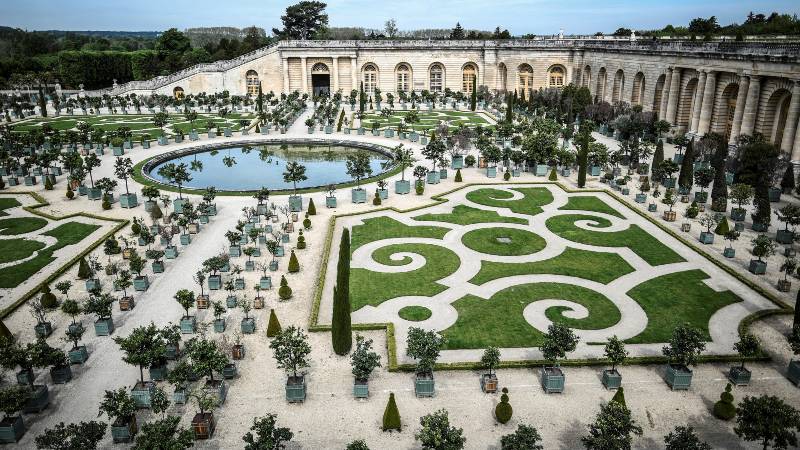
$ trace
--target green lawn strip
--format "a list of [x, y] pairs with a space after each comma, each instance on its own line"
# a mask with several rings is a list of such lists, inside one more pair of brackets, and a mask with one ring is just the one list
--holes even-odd
[[513, 190], [517, 191], [523, 194], [524, 198], [517, 200], [506, 200], [514, 197], [510, 192], [489, 188], [478, 189], [467, 193], [466, 199], [475, 203], [487, 206], [505, 208], [509, 208], [512, 212], [520, 214], [535, 215], [542, 212], [541, 206], [549, 204], [553, 201], [553, 197], [549, 190], [541, 187], [536, 187], [532, 188], [514, 188]]
[[584, 319], [570, 319], [562, 316], [563, 307], [549, 307], [545, 314], [548, 319], [576, 329], [602, 329], [615, 325], [621, 319], [621, 314], [614, 304], [602, 294], [579, 286], [557, 283], [532, 283], [513, 286], [498, 292], [488, 300], [476, 296], [468, 295], [454, 302], [458, 315], [456, 323], [441, 333], [448, 339], [444, 349], [477, 349], [492, 346], [503, 348], [536, 347], [543, 343], [543, 333], [529, 324], [523, 316], [523, 311], [528, 304], [545, 299], [562, 299], [581, 304], [589, 310], [589, 316]]
[[0, 240], [0, 263], [6, 263], [26, 258], [36, 251], [45, 247], [44, 243], [38, 241], [23, 239], [9, 239], [5, 240]]
[[21, 203], [17, 199], [13, 198], [0, 198], [0, 216], [5, 216], [9, 214], [4, 211], [8, 209], [21, 206]]
[[[477, 229], [469, 231], [462, 236], [462, 243], [467, 247], [475, 251], [486, 254], [505, 256], [519, 256], [535, 253], [545, 248], [546, 242], [542, 237], [530, 231], [511, 228], [499, 227], [487, 228]], [[502, 239], [507, 239], [511, 242], [503, 242]]]
[[605, 228], [611, 226], [611, 222], [606, 219], [595, 216], [579, 214], [569, 214], [550, 217], [545, 224], [549, 230], [561, 237], [579, 243], [604, 247], [628, 247], [648, 263], [654, 266], [685, 261], [684, 259], [668, 247], [633, 223], [627, 230], [614, 232], [589, 231], [575, 226], [574, 222], [581, 220], [590, 220], [595, 221], [599, 224], [593, 226], [597, 228]]
[[519, 275], [542, 274], [549, 274], [571, 276], [606, 284], [635, 270], [621, 257], [617, 253], [597, 252], [567, 247], [560, 255], [547, 260], [523, 263], [509, 263], [489, 261], [482, 261], [481, 270], [469, 282], [476, 285], [481, 285], [496, 279]]
[[93, 225], [76, 222], [68, 222], [42, 234], [54, 237], [59, 241], [54, 245], [49, 247], [39, 252], [35, 258], [16, 265], [0, 269], [0, 288], [12, 288], [17, 286], [51, 262], [55, 259], [52, 255], [56, 251], [68, 245], [72, 245], [79, 242], [88, 236], [101, 226]]
[[368, 243], [384, 239], [413, 237], [439, 239], [442, 239], [446, 233], [451, 230], [446, 228], [431, 226], [409, 226], [388, 217], [382, 216], [363, 220], [363, 225], [357, 225], [352, 228], [351, 250], [354, 251], [361, 246]]
[[398, 315], [404, 320], [417, 322], [426, 320], [431, 317], [432, 313], [430, 309], [422, 306], [407, 306], [402, 308], [398, 311]]
[[625, 218], [622, 214], [608, 205], [600, 199], [594, 196], [570, 196], [568, 200], [567, 204], [560, 208], [560, 210], [569, 210], [588, 211], [604, 213], [621, 218]]
[[512, 223], [525, 225], [529, 223], [526, 219], [502, 216], [495, 211], [489, 211], [464, 205], [456, 205], [453, 209], [451, 213], [441, 214], [426, 214], [414, 217], [413, 219], [419, 221], [434, 221], [451, 223], [461, 225], [467, 225], [479, 223]]
[[13, 218], [0, 219], [0, 235], [16, 235], [28, 233], [42, 228], [47, 225], [47, 220], [42, 218], [34, 217], [17, 217]]
[[350, 288], [352, 310], [356, 311], [366, 305], [378, 306], [385, 301], [394, 298], [404, 296], [433, 296], [443, 291], [447, 288], [435, 282], [454, 273], [460, 265], [460, 260], [454, 252], [442, 246], [427, 244], [396, 244], [380, 248], [373, 253], [373, 258], [380, 263], [391, 263], [396, 266], [398, 262], [389, 260], [389, 254], [400, 252], [410, 252], [422, 255], [426, 260], [426, 265], [416, 270], [399, 273], [391, 273], [375, 272], [365, 269], [351, 269]]
[[700, 269], [663, 275], [647, 281], [630, 290], [627, 294], [641, 305], [648, 317], [648, 325], [642, 333], [626, 341], [630, 343], [655, 343], [668, 342], [676, 326], [686, 323], [701, 330], [706, 340], [711, 340], [708, 330], [709, 321], [712, 315], [721, 308], [743, 300], [730, 291], [717, 292], [702, 282], [710, 277]]

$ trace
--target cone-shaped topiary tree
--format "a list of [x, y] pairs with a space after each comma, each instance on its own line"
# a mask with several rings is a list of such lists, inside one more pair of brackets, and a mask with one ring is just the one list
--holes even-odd
[[6, 340], [11, 341], [13, 340], [13, 336], [9, 329], [8, 328], [4, 323], [5, 322], [0, 321], [0, 340]]
[[296, 273], [300, 271], [300, 267], [299, 262], [293, 250], [292, 249], [288, 266], [288, 272], [291, 273]]
[[732, 387], [729, 382], [726, 386], [725, 391], [720, 396], [720, 400], [716, 402], [713, 408], [713, 413], [716, 418], [723, 420], [730, 420], [734, 418], [736, 414], [736, 408], [733, 403], [734, 398], [731, 393]]
[[627, 406], [624, 394], [624, 387], [619, 387], [616, 392], [614, 396], [612, 397], [611, 402], [616, 402], [624, 406]]
[[714, 231], [715, 234], [722, 236], [726, 235], [730, 230], [729, 224], [727, 219], [728, 218], [724, 217], [723, 218], [718, 224]]
[[382, 202], [381, 198], [378, 192], [376, 190], [373, 200], [373, 205], [375, 206], [379, 206], [383, 203]]
[[498, 422], [504, 424], [508, 422], [511, 418], [513, 413], [513, 409], [509, 402], [508, 389], [504, 387], [502, 390], [502, 393], [500, 403], [496, 405], [495, 410], [495, 416]]
[[93, 275], [90, 267], [84, 256], [82, 257], [79, 263], [78, 278], [84, 280], [89, 278]]
[[267, 333], [267, 337], [274, 337], [281, 332], [281, 326], [278, 319], [274, 309], [270, 310], [270, 315], [266, 335]]
[[40, 302], [41, 306], [47, 309], [54, 309], [58, 307], [58, 301], [56, 297], [52, 292], [48, 284], [44, 283], [41, 288], [40, 292], [41, 292]]
[[286, 277], [282, 275], [278, 292], [280, 300], [286, 300], [290, 299], [292, 295], [292, 291], [288, 284]]
[[678, 180], [678, 184], [681, 188], [690, 189], [693, 184], [693, 174], [695, 154], [694, 151], [693, 139], [687, 145], [681, 166]]
[[348, 353], [352, 346], [351, 311], [351, 306], [349, 292], [350, 266], [350, 233], [348, 228], [345, 228], [342, 233], [339, 250], [339, 258], [337, 268], [337, 281], [334, 287], [334, 299], [332, 323], [332, 342], [335, 353], [339, 355], [344, 355]]
[[651, 169], [651, 179], [656, 182], [660, 182], [661, 180], [660, 168], [661, 164], [664, 160], [664, 151], [663, 142], [660, 138], [656, 145], [652, 162]]
[[462, 178], [461, 169], [457, 169], [457, 171], [455, 175], [454, 182], [462, 182], [463, 180]]
[[44, 184], [45, 190], [53, 190], [54, 188], [52, 183], [50, 177], [45, 177], [45, 182]]
[[316, 215], [316, 209], [313, 198], [312, 197], [309, 201], [308, 210], [307, 209], [308, 215]]
[[555, 168], [552, 168], [548, 178], [550, 182], [551, 181], [557, 181], [557, 174]]
[[382, 427], [383, 431], [390, 431], [392, 430], [401, 431], [401, 421], [399, 411], [396, 403], [394, 394], [390, 392], [390, 397], [384, 412], [383, 419], [383, 425]]

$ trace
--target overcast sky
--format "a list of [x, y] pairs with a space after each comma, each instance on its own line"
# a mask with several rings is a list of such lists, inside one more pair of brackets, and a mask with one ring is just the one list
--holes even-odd
[[[451, 28], [458, 20], [465, 28], [490, 30], [499, 25], [517, 35], [529, 33], [542, 35], [558, 33], [560, 27], [568, 34], [587, 34], [599, 31], [611, 32], [620, 27], [639, 29], [660, 28], [667, 24], [687, 24], [691, 18], [716, 15], [721, 25], [743, 21], [748, 11], [758, 7], [765, 15], [772, 11], [794, 14], [800, 14], [800, 0], [559, 0], [329, 0], [327, 9], [331, 26], [355, 26], [381, 29], [388, 18], [395, 18], [400, 29], [437, 28]], [[269, 30], [280, 25], [280, 16], [288, 5], [297, 1], [266, 0], [0, 0], [0, 25], [29, 29], [157, 31], [175, 27], [179, 29], [208, 26], [259, 26]]]

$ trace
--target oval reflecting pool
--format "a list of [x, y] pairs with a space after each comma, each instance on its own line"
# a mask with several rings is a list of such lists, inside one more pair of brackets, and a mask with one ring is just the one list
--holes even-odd
[[237, 145], [228, 147], [201, 149], [171, 158], [166, 158], [149, 167], [148, 176], [161, 183], [170, 184], [167, 180], [158, 174], [159, 168], [168, 163], [184, 163], [188, 166], [192, 180], [183, 185], [184, 188], [204, 189], [209, 186], [215, 186], [218, 190], [239, 191], [259, 190], [262, 186], [272, 190], [290, 190], [294, 187], [291, 182], [285, 182], [283, 176], [287, 163], [295, 161], [306, 167], [305, 173], [307, 180], [297, 183], [297, 189], [317, 187], [354, 181], [347, 173], [346, 163], [348, 155], [352, 155], [359, 151], [364, 151], [369, 155], [372, 174], [365, 177], [378, 175], [385, 171], [383, 164], [392, 161], [389, 157], [378, 152], [340, 144], [334, 145], [327, 145], [299, 143], [267, 143], [269, 144]]

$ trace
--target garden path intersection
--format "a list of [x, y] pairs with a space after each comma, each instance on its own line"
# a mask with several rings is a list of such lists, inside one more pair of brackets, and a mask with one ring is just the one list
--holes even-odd
[[[385, 247], [424, 244], [443, 247], [455, 253], [459, 261], [457, 270], [435, 282], [444, 289], [432, 296], [400, 295], [375, 305], [354, 306], [353, 323], [394, 323], [398, 349], [404, 349], [409, 327], [415, 326], [444, 332], [459, 321], [459, 310], [453, 305], [466, 296], [476, 296], [487, 302], [500, 292], [516, 286], [534, 283], [557, 283], [581, 287], [604, 295], [619, 312], [619, 320], [611, 326], [595, 329], [574, 329], [581, 342], [570, 358], [602, 358], [603, 342], [614, 334], [625, 341], [641, 334], [648, 326], [648, 315], [640, 303], [629, 295], [631, 290], [644, 283], [669, 274], [677, 274], [698, 269], [708, 276], [702, 283], [715, 292], [729, 291], [741, 300], [724, 306], [713, 312], [707, 325], [710, 338], [705, 355], [732, 355], [732, 345], [739, 339], [736, 325], [751, 314], [778, 307], [680, 241], [604, 192], [569, 193], [556, 184], [500, 185], [472, 185], [445, 195], [447, 202], [410, 212], [386, 210], [338, 218], [333, 240], [335, 244], [344, 227], [352, 228], [355, 239], [360, 227], [374, 218], [387, 218], [409, 227], [433, 226], [448, 230], [441, 239], [413, 237], [393, 237], [371, 241], [356, 248], [352, 254], [351, 267], [377, 273], [407, 274], [428, 269], [436, 263], [413, 251], [389, 251], [387, 264], [375, 260], [376, 252]], [[616, 253], [634, 269], [605, 284], [573, 274], [534, 273], [505, 276], [480, 284], [473, 283], [486, 262], [518, 264], [547, 261], [557, 257], [569, 248], [592, 252]], [[652, 265], [630, 248], [590, 245], [570, 240], [552, 231], [548, 224], [551, 217], [580, 216], [574, 223], [575, 228], [593, 233], [610, 233], [624, 231], [635, 225], [676, 253], [680, 262]], [[545, 247], [533, 253], [515, 256], [482, 253], [467, 247], [461, 239], [473, 230], [495, 230], [502, 235], [502, 229], [514, 229], [534, 232], [546, 242]], [[561, 317], [580, 321], [589, 318], [591, 310], [579, 303], [561, 298], [537, 298], [526, 305], [522, 312], [525, 322], [543, 334], [552, 322], [547, 310], [557, 309]], [[520, 191], [527, 188], [546, 189], [552, 196], [552, 201], [541, 206], [542, 212], [534, 215], [513, 212], [510, 208], [480, 204], [470, 200], [470, 193], [488, 189], [493, 204], [523, 200], [525, 195]], [[447, 214], [460, 205], [495, 213], [505, 222], [509, 218], [520, 219], [528, 223], [475, 223], [466, 225], [430, 220], [420, 220], [420, 215]], [[335, 281], [338, 246], [333, 245], [327, 269], [320, 319], [320, 324], [331, 323], [332, 292]], [[599, 199], [618, 213], [564, 209], [570, 199], [581, 196]], [[447, 363], [479, 361], [483, 348], [445, 349], [439, 361]], [[538, 347], [501, 348], [503, 360], [538, 360], [543, 358]], [[627, 346], [631, 356], [660, 356], [664, 342], [632, 343]], [[433, 313], [428, 319], [414, 322], [402, 319], [397, 312], [408, 306], [423, 306]], [[398, 363], [412, 363], [403, 350], [398, 350]], [[595, 217], [611, 223], [602, 228]], [[499, 198], [492, 198], [497, 192], [506, 193]]]

